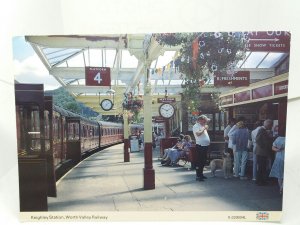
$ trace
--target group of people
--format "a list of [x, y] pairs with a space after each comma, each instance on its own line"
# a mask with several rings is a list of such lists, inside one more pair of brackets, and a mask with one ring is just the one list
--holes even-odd
[[186, 135], [180, 134], [177, 143], [171, 148], [169, 148], [164, 150], [164, 154], [162, 158], [161, 163], [164, 166], [173, 166], [177, 165], [178, 161], [183, 157], [188, 157], [190, 148], [192, 145], [192, 141], [190, 136], [188, 135]]
[[[265, 120], [262, 125], [260, 121], [255, 122], [254, 128], [251, 133], [246, 126], [243, 118], [239, 118], [237, 122], [232, 118], [224, 131], [224, 137], [226, 145], [225, 147], [225, 151], [230, 153], [234, 162], [233, 171], [235, 177], [240, 177], [240, 179], [247, 179], [245, 173], [249, 150], [252, 149], [253, 157], [253, 165], [252, 178], [258, 186], [266, 185], [268, 177], [273, 177], [277, 178], [280, 191], [282, 194], [283, 186], [283, 174], [284, 162], [285, 140], [285, 134], [281, 132], [280, 136], [276, 136], [272, 133], [273, 121], [269, 119]], [[273, 153], [272, 152], [276, 153], [274, 161], [272, 157]]]
[[[281, 194], [283, 190], [284, 157], [285, 147], [285, 133], [281, 132], [277, 137], [272, 133], [273, 121], [267, 118], [262, 124], [259, 120], [254, 124], [254, 128], [251, 133], [245, 124], [245, 119], [241, 117], [237, 120], [231, 119], [224, 131], [225, 147], [225, 152], [230, 153], [233, 163], [233, 168], [232, 168], [234, 176], [243, 180], [248, 179], [246, 175], [246, 167], [250, 150], [253, 154], [253, 167], [252, 180], [254, 180], [257, 185], [261, 186], [267, 184], [268, 177], [273, 177], [277, 178], [280, 191]], [[207, 153], [210, 143], [210, 138], [208, 132], [208, 126], [209, 118], [204, 115], [200, 115], [193, 127], [193, 134], [195, 138], [196, 146], [194, 167], [195, 167], [197, 181], [203, 181], [208, 178], [203, 175], [203, 171], [207, 158]], [[171, 148], [165, 150], [162, 162], [163, 165], [173, 165], [177, 163], [179, 158], [183, 156], [183, 154], [188, 154], [188, 150], [191, 146], [191, 137], [188, 135], [181, 135], [176, 145]], [[275, 152], [275, 159], [271, 158]]]

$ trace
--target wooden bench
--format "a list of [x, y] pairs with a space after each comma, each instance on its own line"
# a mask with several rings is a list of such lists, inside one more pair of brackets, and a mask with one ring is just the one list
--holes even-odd
[[[224, 152], [225, 142], [211, 142], [207, 154], [207, 160], [206, 165], [209, 165], [210, 161], [214, 159], [221, 159], [223, 155]], [[196, 146], [194, 143], [190, 149], [188, 156], [181, 157], [180, 159], [182, 162], [180, 163], [184, 165], [188, 162], [190, 162], [192, 164], [196, 162]]]
[[[225, 142], [212, 141], [209, 147], [207, 155], [207, 160], [206, 165], [209, 165], [210, 161], [214, 159], [221, 159], [224, 151], [225, 143]], [[190, 149], [189, 154], [179, 158], [179, 165], [183, 166], [187, 163], [191, 163], [191, 167], [192, 167], [196, 160], [196, 145], [194, 144], [193, 143]], [[161, 139], [160, 144], [160, 156], [161, 158], [164, 154], [164, 149], [170, 148], [174, 146], [177, 143], [178, 139], [177, 137], [173, 137], [169, 138], [165, 138]]]

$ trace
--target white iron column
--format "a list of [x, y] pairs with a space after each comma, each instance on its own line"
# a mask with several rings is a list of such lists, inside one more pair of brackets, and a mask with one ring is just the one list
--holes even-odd
[[129, 147], [129, 129], [128, 118], [128, 114], [127, 110], [124, 110], [123, 116], [124, 126], [124, 162], [129, 162], [130, 160], [129, 149], [128, 151]]
[[144, 93], [144, 97], [143, 101], [144, 107], [144, 138], [145, 142], [144, 151], [144, 167], [143, 171], [144, 175], [144, 189], [147, 190], [151, 189], [155, 189], [155, 172], [153, 168], [152, 157], [152, 104], [151, 87], [151, 83], [149, 80], [149, 66], [146, 62], [145, 65], [144, 70], [145, 74], [146, 80], [145, 78]]

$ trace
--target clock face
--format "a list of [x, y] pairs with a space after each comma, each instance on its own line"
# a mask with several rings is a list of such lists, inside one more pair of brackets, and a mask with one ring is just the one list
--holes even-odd
[[167, 104], [162, 104], [159, 109], [159, 112], [162, 117], [166, 118], [170, 118], [174, 115], [175, 111], [175, 110], [173, 106], [173, 105], [166, 103]]
[[112, 109], [113, 105], [112, 101], [108, 99], [105, 99], [101, 101], [100, 105], [103, 110], [108, 111]]

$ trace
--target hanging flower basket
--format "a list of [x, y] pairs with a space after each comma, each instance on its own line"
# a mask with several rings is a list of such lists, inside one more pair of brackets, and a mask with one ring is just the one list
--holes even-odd
[[142, 109], [143, 105], [143, 100], [138, 96], [134, 97], [133, 97], [128, 100], [123, 102], [123, 109], [130, 111], [131, 117], [128, 119], [133, 122], [138, 122], [139, 120], [139, 114]]

